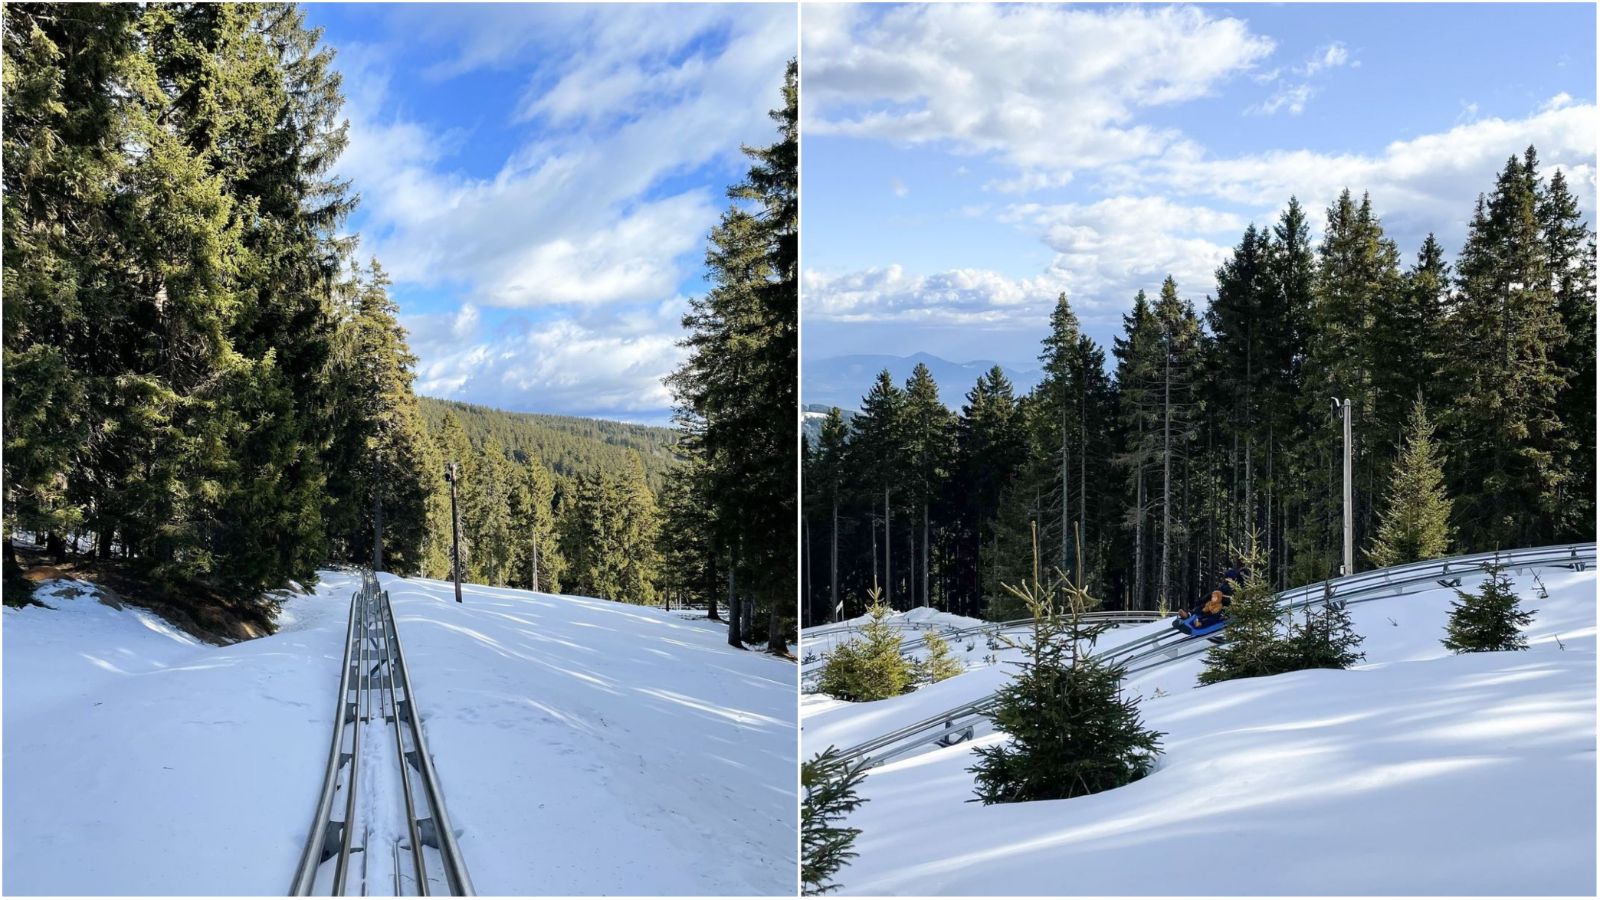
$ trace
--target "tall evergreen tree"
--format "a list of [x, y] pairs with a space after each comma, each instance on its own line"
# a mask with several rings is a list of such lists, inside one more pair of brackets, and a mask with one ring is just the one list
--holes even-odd
[[1368, 558], [1375, 567], [1384, 567], [1444, 556], [1449, 548], [1451, 531], [1449, 523], [1451, 504], [1443, 486], [1443, 466], [1434, 442], [1434, 431], [1421, 399], [1414, 403], [1405, 445], [1394, 463], [1383, 513]]
[[1453, 400], [1443, 423], [1451, 447], [1449, 477], [1461, 540], [1465, 546], [1482, 549], [1549, 543], [1557, 532], [1558, 498], [1569, 481], [1570, 438], [1557, 403], [1567, 381], [1554, 354], [1566, 343], [1549, 267], [1549, 250], [1539, 230], [1536, 161], [1531, 148], [1523, 159], [1512, 157], [1501, 172], [1493, 193], [1480, 201], [1457, 265], [1457, 299], [1449, 364]]
[[[713, 289], [693, 302], [683, 321], [690, 358], [670, 379], [684, 418], [693, 422], [704, 458], [706, 501], [717, 510], [711, 525], [727, 558], [736, 561], [740, 583], [766, 615], [769, 649], [784, 650], [795, 591], [797, 420], [797, 297], [798, 183], [797, 67], [792, 60], [785, 75], [782, 107], [772, 112], [780, 137], [762, 148], [744, 148], [752, 163], [744, 179], [728, 190], [733, 203], [712, 233], [706, 262]], [[729, 643], [743, 646], [737, 611], [730, 615]]]

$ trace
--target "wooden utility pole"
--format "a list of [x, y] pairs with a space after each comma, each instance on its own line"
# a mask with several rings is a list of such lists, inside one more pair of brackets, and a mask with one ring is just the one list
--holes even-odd
[[458, 499], [458, 465], [454, 460], [447, 465], [446, 476], [451, 488], [452, 542], [452, 570], [456, 603], [462, 603], [461, 582], [462, 571], [459, 545], [460, 527]]

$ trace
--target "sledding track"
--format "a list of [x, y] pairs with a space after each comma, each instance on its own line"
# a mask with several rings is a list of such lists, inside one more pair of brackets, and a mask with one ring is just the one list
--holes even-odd
[[[1374, 570], [1280, 592], [1276, 598], [1284, 614], [1309, 607], [1334, 602], [1347, 605], [1458, 585], [1463, 576], [1480, 573], [1484, 564], [1497, 560], [1510, 572], [1541, 568], [1562, 568], [1581, 571], [1596, 564], [1596, 543], [1591, 542], [1507, 551], [1471, 554]], [[977, 725], [996, 698], [993, 693], [840, 751], [844, 759], [865, 759], [869, 768], [929, 745], [945, 746], [971, 738]], [[1203, 654], [1212, 643], [1204, 637], [1194, 637], [1174, 630], [1148, 635], [1103, 651], [1099, 657], [1126, 667], [1126, 674], [1141, 673]]]
[[[452, 895], [471, 896], [474, 892], [451, 827], [420, 721], [388, 594], [369, 571], [352, 599], [328, 761], [312, 824], [289, 892], [290, 896], [372, 894], [425, 896], [442, 890]], [[387, 826], [396, 824], [395, 813], [403, 813], [402, 832], [388, 847], [380, 847]], [[373, 876], [373, 858], [391, 877]]]

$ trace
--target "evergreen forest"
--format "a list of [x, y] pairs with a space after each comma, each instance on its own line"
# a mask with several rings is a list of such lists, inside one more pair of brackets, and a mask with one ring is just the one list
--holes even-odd
[[294, 4], [9, 4], [4, 5], [4, 528], [8, 602], [14, 599], [23, 541], [48, 560], [109, 568], [150, 595], [174, 600], [228, 596], [272, 613], [277, 590], [314, 583], [321, 566], [377, 563], [397, 574], [450, 577], [453, 515], [459, 517], [463, 580], [653, 604], [693, 605], [729, 622], [732, 642], [763, 641], [781, 650], [793, 628], [797, 429], [795, 395], [795, 73], [791, 65], [771, 146], [744, 149], [751, 161], [708, 245], [709, 291], [683, 320], [689, 361], [669, 380], [679, 404], [675, 429], [515, 413], [415, 396], [413, 356], [381, 261], [363, 256], [346, 220], [361, 198], [334, 172], [348, 135], [334, 53]]
[[[1016, 392], [998, 367], [976, 380], [959, 410], [948, 409], [924, 365], [902, 384], [881, 372], [852, 416], [832, 409], [803, 448], [803, 615], [807, 625], [861, 614], [874, 588], [898, 610], [920, 606], [1000, 620], [1026, 615], [1004, 587], [1026, 583], [1032, 565], [1030, 524], [1037, 523], [1043, 562], [1115, 609], [1175, 609], [1191, 605], [1258, 536], [1267, 585], [1279, 589], [1338, 576], [1343, 557], [1343, 431], [1332, 398], [1349, 399], [1352, 422], [1354, 563], [1357, 570], [1441, 555], [1587, 540], [1595, 537], [1595, 238], [1562, 171], [1542, 172], [1535, 147], [1514, 154], [1476, 202], [1463, 197], [1468, 236], [1453, 259], [1433, 236], [1404, 250], [1385, 233], [1375, 198], [1346, 189], [1326, 211], [1320, 239], [1312, 241], [1309, 213], [1292, 197], [1271, 225], [1247, 227], [1208, 285], [1177, 285], [1171, 277], [1134, 295], [1110, 348], [1088, 337], [1065, 294], [1039, 328], [1043, 380], [1027, 393]], [[1071, 543], [1078, 526], [1084, 539], [1081, 570]]]

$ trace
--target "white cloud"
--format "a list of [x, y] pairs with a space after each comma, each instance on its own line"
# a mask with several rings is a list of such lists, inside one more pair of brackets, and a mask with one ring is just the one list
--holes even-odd
[[1178, 145], [1160, 159], [1116, 167], [1108, 172], [1108, 183], [1145, 188], [1161, 185], [1183, 196], [1217, 198], [1254, 209], [1280, 207], [1293, 194], [1312, 212], [1319, 213], [1345, 188], [1369, 192], [1384, 216], [1385, 226], [1409, 245], [1433, 230], [1451, 247], [1464, 232], [1474, 196], [1492, 188], [1494, 176], [1509, 156], [1520, 154], [1530, 143], [1538, 148], [1545, 173], [1562, 168], [1585, 211], [1594, 211], [1596, 106], [1576, 103], [1568, 98], [1522, 119], [1483, 118], [1458, 125], [1447, 131], [1394, 142], [1375, 154], [1283, 150], [1229, 158], [1213, 158], [1192, 142]]
[[1315, 92], [1313, 86], [1307, 83], [1301, 83], [1281, 87], [1268, 99], [1247, 109], [1247, 114], [1272, 115], [1280, 111], [1286, 111], [1291, 115], [1300, 115]]
[[1342, 67], [1352, 64], [1348, 48], [1341, 42], [1335, 41], [1317, 50], [1307, 61], [1301, 70], [1308, 77], [1324, 70]]
[[1242, 20], [1215, 17], [1198, 8], [1125, 6], [1097, 11], [1050, 5], [916, 5], [882, 8], [808, 5], [803, 24], [806, 126], [810, 133], [858, 135], [907, 142], [947, 142], [958, 152], [996, 154], [1027, 172], [1066, 172], [1159, 153], [1178, 137], [1174, 133], [1131, 122], [1135, 110], [1207, 96], [1223, 79], [1247, 70], [1273, 50], [1271, 40], [1251, 33]]
[[[702, 266], [700, 249], [723, 204], [722, 181], [743, 169], [740, 145], [769, 143], [776, 131], [766, 112], [778, 102], [785, 62], [796, 53], [793, 10], [769, 6], [607, 6], [398, 7], [393, 12], [399, 46], [341, 45], [337, 61], [349, 99], [350, 145], [337, 168], [362, 193], [363, 254], [377, 255], [393, 278], [401, 304], [417, 288], [457, 291], [462, 304], [453, 311], [404, 317], [419, 361], [417, 391], [513, 408], [661, 419], [672, 401], [661, 380], [681, 362], [681, 285]], [[440, 130], [416, 118], [390, 87], [391, 73], [413, 64], [430, 42], [446, 51], [441, 61], [424, 68], [425, 77], [447, 79], [482, 67], [525, 71], [526, 91], [489, 128], [504, 128], [519, 141], [492, 172], [467, 171], [456, 155], [482, 135]], [[491, 333], [482, 325], [490, 308], [538, 309], [537, 327], [514, 315]], [[728, 169], [714, 184], [682, 183], [682, 176], [710, 163]]]
[[[377, 253], [399, 284], [464, 284], [471, 301], [497, 306], [630, 302], [669, 294], [698, 259], [691, 253], [716, 219], [717, 207], [703, 188], [650, 199], [665, 179], [718, 158], [736, 158], [740, 144], [768, 141], [774, 128], [765, 113], [777, 101], [784, 63], [794, 52], [793, 19], [770, 9], [698, 7], [688, 10], [620, 7], [592, 11], [577, 20], [579, 48], [555, 72], [536, 78], [520, 114], [533, 119], [538, 131], [491, 177], [472, 177], [449, 168], [449, 149], [465, 136], [432, 134], [427, 127], [390, 110], [386, 61], [371, 51], [339, 57], [350, 96], [350, 148], [338, 166], [364, 195], [366, 251]], [[508, 19], [505, 14], [450, 17], [474, 24], [460, 57], [442, 71], [505, 63], [540, 37], [480, 34], [518, 22], [573, 15], [543, 7]], [[683, 49], [712, 26], [726, 39], [719, 50]], [[592, 90], [595, 102], [585, 110], [578, 100]]]
[[1115, 197], [1088, 204], [1017, 204], [1001, 212], [999, 218], [1037, 236], [1057, 254], [1038, 276], [1018, 278], [980, 268], [958, 268], [930, 275], [913, 274], [896, 265], [848, 273], [807, 270], [802, 286], [805, 316], [821, 320], [989, 326], [1035, 324], [1049, 310], [1059, 294], [1065, 292], [1084, 321], [1113, 321], [1137, 290], [1154, 291], [1170, 273], [1183, 291], [1198, 295], [1210, 289], [1213, 273], [1246, 223], [1238, 215], [1201, 206], [1190, 206], [1155, 197]]
[[450, 339], [430, 339], [425, 331], [437, 321], [425, 316], [407, 318], [406, 323], [420, 356], [415, 389], [420, 394], [482, 403], [508, 409], [604, 415], [661, 422], [673, 400], [661, 380], [683, 362], [684, 352], [677, 344], [677, 323], [687, 305], [682, 297], [653, 306], [617, 315], [592, 318], [563, 318], [531, 324], [515, 320], [490, 332], [474, 323], [471, 335], [452, 335]]

